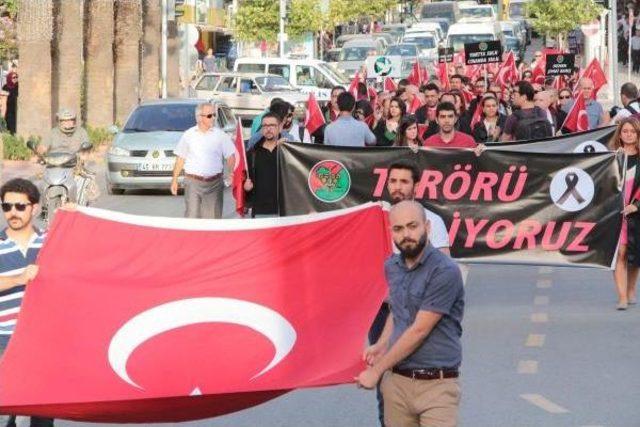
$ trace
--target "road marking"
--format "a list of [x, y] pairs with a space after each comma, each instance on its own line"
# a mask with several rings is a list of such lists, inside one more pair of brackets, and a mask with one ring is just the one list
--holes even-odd
[[545, 339], [545, 335], [543, 334], [529, 334], [529, 335], [526, 340], [525, 345], [525, 346], [530, 347], [540, 347], [544, 346]]
[[553, 267], [545, 266], [541, 266], [540, 268], [539, 266], [538, 273], [541, 274], [549, 274], [553, 272], [554, 270], [554, 268]]
[[547, 313], [543, 313], [542, 312], [538, 313], [533, 313], [531, 316], [531, 322], [536, 323], [544, 323], [548, 322], [549, 318]]
[[522, 360], [518, 362], [517, 372], [520, 374], [536, 374], [538, 371], [538, 362], [534, 360]]
[[548, 279], [539, 279], [536, 284], [537, 288], [542, 289], [546, 289], [551, 288], [552, 284], [552, 281]]
[[534, 299], [534, 305], [548, 305], [549, 303], [549, 297], [547, 296], [536, 296]]
[[532, 404], [550, 413], [556, 414], [565, 413], [569, 413], [568, 410], [554, 403], [542, 396], [538, 394], [521, 394], [520, 397]]

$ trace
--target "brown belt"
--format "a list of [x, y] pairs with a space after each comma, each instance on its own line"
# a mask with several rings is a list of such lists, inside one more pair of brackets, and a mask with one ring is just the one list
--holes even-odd
[[454, 368], [436, 368], [414, 369], [402, 369], [394, 367], [392, 370], [393, 373], [414, 379], [427, 380], [441, 379], [450, 378], [455, 378], [459, 377], [459, 371]]
[[215, 180], [221, 177], [223, 173], [219, 173], [215, 175], [208, 177], [204, 177], [204, 176], [189, 174], [185, 173], [185, 177], [186, 177], [199, 181], [206, 182], [210, 182]]

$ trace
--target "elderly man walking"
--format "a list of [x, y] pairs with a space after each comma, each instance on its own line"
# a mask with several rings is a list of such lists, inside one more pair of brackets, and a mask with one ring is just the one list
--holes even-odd
[[224, 184], [223, 175], [225, 160], [229, 171], [233, 171], [235, 163], [235, 149], [230, 137], [220, 129], [215, 127], [216, 113], [214, 105], [207, 103], [202, 103], [195, 108], [196, 126], [185, 131], [174, 151], [177, 157], [174, 168], [171, 186], [171, 193], [176, 196], [178, 192], [178, 178], [184, 168], [184, 179], [186, 212], [185, 216], [189, 218], [222, 218]]

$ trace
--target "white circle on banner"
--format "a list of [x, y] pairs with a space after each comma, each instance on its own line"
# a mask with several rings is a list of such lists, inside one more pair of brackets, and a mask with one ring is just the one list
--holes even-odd
[[606, 152], [610, 151], [601, 143], [597, 141], [592, 140], [590, 141], [586, 141], [580, 144], [574, 149], [573, 153], [593, 153]]
[[569, 167], [559, 171], [552, 179], [550, 187], [550, 195], [552, 200], [556, 206], [565, 211], [574, 212], [582, 210], [590, 204], [593, 199], [595, 191], [594, 183], [592, 179], [584, 170], [574, 167]]

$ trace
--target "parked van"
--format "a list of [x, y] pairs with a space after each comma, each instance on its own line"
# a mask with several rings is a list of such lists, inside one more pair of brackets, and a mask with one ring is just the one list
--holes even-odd
[[421, 19], [438, 18], [445, 18], [452, 24], [456, 23], [459, 20], [460, 16], [459, 8], [457, 3], [453, 1], [440, 1], [442, 2], [430, 3], [424, 4], [421, 11]]
[[330, 100], [330, 95], [331, 89], [335, 86], [342, 86], [346, 88], [350, 83], [346, 76], [322, 60], [310, 59], [270, 58], [238, 58], [234, 65], [234, 71], [268, 74], [274, 74], [282, 76], [290, 82], [292, 86], [298, 88], [304, 93], [314, 92], [317, 100], [322, 102]]
[[451, 26], [448, 33], [446, 44], [447, 47], [453, 47], [456, 52], [464, 49], [464, 44], [469, 43], [474, 43], [484, 41], [501, 41], [503, 46], [505, 46], [505, 41], [498, 23], [458, 23]]

